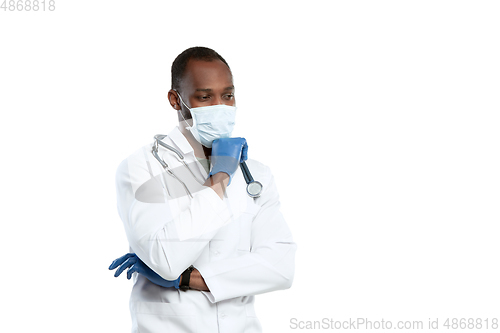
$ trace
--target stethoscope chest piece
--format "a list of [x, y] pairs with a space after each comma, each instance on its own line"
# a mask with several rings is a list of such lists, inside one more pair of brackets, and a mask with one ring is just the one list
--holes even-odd
[[239, 163], [244, 177], [247, 184], [247, 193], [250, 197], [254, 198], [258, 198], [261, 194], [263, 187], [263, 186], [259, 181], [255, 181], [250, 173], [245, 161]]
[[259, 181], [253, 181], [247, 184], [247, 192], [250, 197], [254, 198], [258, 198], [262, 192], [263, 186]]

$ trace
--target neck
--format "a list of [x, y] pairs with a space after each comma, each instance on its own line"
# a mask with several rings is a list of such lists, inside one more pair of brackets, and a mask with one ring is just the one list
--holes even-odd
[[181, 132], [185, 137], [188, 141], [192, 148], [193, 148], [195, 156], [199, 158], [209, 159], [211, 155], [211, 148], [208, 148], [200, 144], [193, 136], [190, 131], [186, 129], [186, 125], [184, 121], [180, 122], [179, 121], [179, 126], [178, 126]]

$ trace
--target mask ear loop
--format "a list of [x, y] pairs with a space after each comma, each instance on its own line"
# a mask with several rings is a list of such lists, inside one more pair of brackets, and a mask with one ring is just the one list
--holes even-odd
[[[182, 104], [190, 111], [191, 111], [191, 107], [190, 109], [184, 102], [179, 92], [175, 89], [173, 89], [178, 95], [179, 98]], [[180, 114], [187, 126], [186, 128], [189, 130], [192, 128], [183, 116], [182, 111], [182, 109], [177, 111], [181, 113]]]

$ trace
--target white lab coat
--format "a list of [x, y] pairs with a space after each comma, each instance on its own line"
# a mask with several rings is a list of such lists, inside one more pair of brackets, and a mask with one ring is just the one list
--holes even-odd
[[[174, 153], [160, 147], [159, 154], [179, 178], [184, 181], [193, 194], [193, 198], [189, 197], [182, 184], [173, 177], [168, 175], [151, 153], [152, 144], [147, 144], [122, 162], [118, 168], [116, 178], [118, 211], [124, 225], [131, 252], [135, 252], [147, 265], [165, 279], [174, 281], [191, 264], [200, 271], [211, 292], [189, 290], [185, 292], [172, 288], [163, 288], [152, 283], [141, 275], [134, 273], [134, 283], [130, 299], [130, 308], [132, 319], [132, 332], [205, 332], [250, 333], [263, 331], [254, 311], [254, 295], [289, 288], [293, 281], [296, 245], [279, 208], [280, 204], [277, 190], [269, 168], [251, 159], [246, 162], [254, 178], [263, 184], [263, 194], [255, 200], [246, 195], [246, 184], [239, 168], [235, 174], [223, 200], [211, 188], [201, 186]], [[177, 127], [163, 141], [180, 151], [197, 179], [202, 183], [209, 176], [196, 159], [192, 148]]]

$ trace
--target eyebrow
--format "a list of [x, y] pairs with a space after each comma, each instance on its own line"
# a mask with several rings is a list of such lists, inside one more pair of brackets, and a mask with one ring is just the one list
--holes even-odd
[[[195, 90], [197, 91], [208, 92], [212, 92], [213, 90], [209, 88], [204, 89], [200, 88]], [[234, 86], [232, 86], [224, 88], [224, 91], [233, 90], [234, 90]]]

